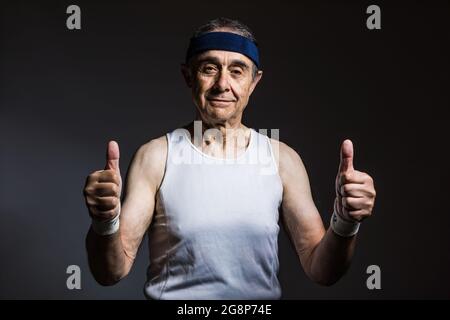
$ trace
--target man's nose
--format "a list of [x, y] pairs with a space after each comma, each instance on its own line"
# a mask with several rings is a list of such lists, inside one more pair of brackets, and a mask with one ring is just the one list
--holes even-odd
[[225, 70], [222, 70], [218, 73], [216, 81], [214, 85], [214, 86], [216, 90], [220, 90], [221, 92], [230, 90], [230, 86], [228, 76]]

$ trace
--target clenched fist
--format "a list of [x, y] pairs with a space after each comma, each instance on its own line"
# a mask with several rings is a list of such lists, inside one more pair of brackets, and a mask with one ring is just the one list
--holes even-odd
[[88, 176], [84, 190], [84, 194], [89, 213], [92, 218], [99, 221], [105, 221], [110, 220], [117, 216], [120, 212], [120, 199], [122, 183], [119, 166], [119, 159], [120, 155], [118, 143], [114, 141], [109, 141], [107, 149], [107, 162], [104, 170], [96, 171], [92, 173]]
[[342, 144], [340, 152], [340, 163], [338, 173], [336, 179], [336, 198], [334, 208], [336, 213], [345, 220], [350, 221], [355, 221], [359, 222], [371, 215], [375, 200], [376, 194], [373, 179], [366, 173], [353, 169], [353, 143], [349, 140], [345, 140]]

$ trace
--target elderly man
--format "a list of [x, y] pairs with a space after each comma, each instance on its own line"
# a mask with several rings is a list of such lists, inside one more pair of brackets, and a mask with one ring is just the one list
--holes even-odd
[[325, 285], [332, 285], [344, 274], [352, 257], [360, 221], [371, 215], [375, 197], [374, 183], [370, 175], [353, 169], [353, 147], [350, 139], [342, 142], [340, 163], [335, 183], [336, 195], [330, 227], [326, 231], [312, 198], [307, 173], [299, 155], [287, 145], [245, 126], [242, 122], [243, 112], [262, 75], [259, 65], [258, 47], [251, 31], [239, 21], [221, 18], [209, 22], [198, 30], [191, 39], [182, 72], [193, 98], [196, 109], [196, 121], [142, 145], [135, 154], [128, 173], [124, 201], [120, 201], [122, 182], [119, 166], [119, 145], [113, 141], [108, 143], [106, 168], [88, 175], [84, 193], [92, 222], [86, 241], [90, 268], [96, 280], [103, 285], [115, 284], [129, 273], [143, 237], [148, 231], [150, 260], [144, 292], [148, 299], [279, 299], [281, 294], [278, 278], [278, 228], [279, 213], [305, 272], [315, 282]]

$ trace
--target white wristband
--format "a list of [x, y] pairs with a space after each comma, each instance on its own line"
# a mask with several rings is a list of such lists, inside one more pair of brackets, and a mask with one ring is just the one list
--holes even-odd
[[330, 225], [333, 231], [337, 234], [343, 237], [350, 237], [354, 235], [358, 232], [360, 226], [360, 222], [353, 222], [347, 221], [343, 219], [335, 212], [332, 213]]
[[119, 218], [120, 214], [119, 212], [113, 219], [105, 221], [101, 221], [93, 219], [91, 224], [94, 231], [96, 233], [103, 236], [108, 235], [110, 235], [116, 233], [119, 229], [120, 222]]

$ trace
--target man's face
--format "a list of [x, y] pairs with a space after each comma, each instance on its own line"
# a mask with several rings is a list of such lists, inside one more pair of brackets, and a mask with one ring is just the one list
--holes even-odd
[[253, 64], [251, 60], [244, 55], [234, 52], [218, 50], [211, 50], [202, 53], [194, 57], [191, 63], [191, 68], [185, 67], [183, 70], [188, 86], [192, 88], [193, 99], [203, 121], [210, 123], [222, 123], [240, 121], [244, 110], [251, 94], [255, 88], [262, 75], [262, 71], [258, 71], [255, 77], [253, 77]]

